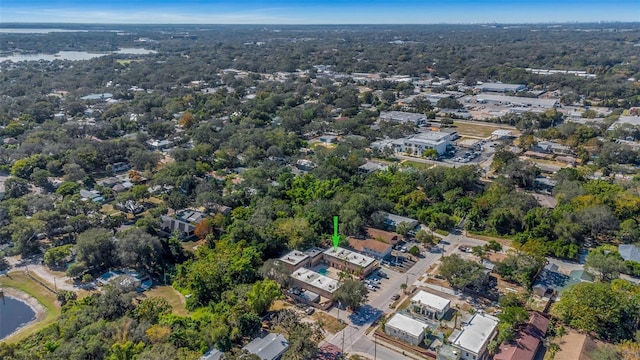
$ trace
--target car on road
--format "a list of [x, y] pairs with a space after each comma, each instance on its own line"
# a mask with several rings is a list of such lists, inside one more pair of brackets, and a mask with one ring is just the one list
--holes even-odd
[[400, 295], [398, 294], [394, 294], [391, 299], [395, 301], [399, 299], [400, 297]]
[[470, 247], [466, 246], [459, 246], [459, 249], [460, 251], [469, 253], [473, 251], [472, 250]]
[[400, 250], [402, 253], [406, 253], [407, 251], [407, 250], [406, 246], [402, 246]]

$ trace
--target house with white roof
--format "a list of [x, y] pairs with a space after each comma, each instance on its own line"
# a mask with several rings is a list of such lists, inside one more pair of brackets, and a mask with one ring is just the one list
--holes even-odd
[[460, 351], [460, 359], [467, 360], [482, 360], [487, 359], [487, 347], [489, 343], [497, 334], [497, 326], [499, 321], [496, 317], [482, 313], [476, 313], [467, 324], [463, 325], [461, 332], [456, 336], [451, 345]]
[[422, 316], [432, 319], [436, 319], [441, 320], [450, 308], [450, 300], [441, 297], [421, 290], [411, 299], [411, 311]]
[[416, 346], [420, 344], [425, 339], [425, 331], [428, 327], [428, 325], [420, 321], [399, 313], [397, 313], [384, 324], [384, 332], [389, 335]]

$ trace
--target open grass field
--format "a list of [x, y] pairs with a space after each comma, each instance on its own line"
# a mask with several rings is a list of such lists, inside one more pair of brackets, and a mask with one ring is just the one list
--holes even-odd
[[44, 328], [55, 321], [61, 313], [60, 308], [56, 302], [57, 300], [56, 295], [38, 283], [22, 272], [12, 272], [5, 276], [0, 277], [0, 286], [14, 288], [28, 294], [34, 298], [45, 308], [46, 312], [44, 319], [34, 323], [24, 328], [20, 331], [2, 341], [10, 343], [18, 342], [34, 332]]
[[159, 297], [166, 299], [173, 308], [173, 314], [184, 316], [190, 315], [190, 313], [185, 307], [185, 300], [183, 296], [176, 290], [170, 286], [156, 286], [142, 294], [142, 298]]
[[520, 132], [514, 127], [504, 125], [492, 124], [480, 122], [468, 122], [454, 121], [454, 127], [457, 131], [460, 136], [465, 136], [479, 138], [486, 138], [490, 136], [492, 132], [496, 130], [503, 129], [512, 131], [514, 136], [519, 136]]

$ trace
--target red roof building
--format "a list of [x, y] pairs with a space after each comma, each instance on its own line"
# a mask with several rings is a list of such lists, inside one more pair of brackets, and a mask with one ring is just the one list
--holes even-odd
[[536, 312], [532, 312], [528, 323], [524, 325], [516, 335], [515, 339], [513, 342], [501, 345], [499, 353], [494, 356], [494, 360], [533, 360], [544, 338], [549, 325], [549, 319]]

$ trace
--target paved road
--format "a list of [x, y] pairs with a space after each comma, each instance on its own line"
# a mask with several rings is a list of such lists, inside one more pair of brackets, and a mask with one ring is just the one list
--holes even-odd
[[38, 256], [27, 259], [21, 259], [20, 256], [15, 256], [6, 258], [11, 267], [9, 271], [21, 271], [33, 273], [44, 281], [52, 289], [75, 291], [80, 289], [69, 283], [71, 280], [69, 277], [56, 275], [49, 271], [42, 263], [42, 256]]
[[[429, 267], [439, 260], [442, 256], [449, 255], [455, 251], [459, 245], [463, 244], [469, 246], [483, 245], [487, 242], [469, 238], [461, 234], [451, 234], [443, 238], [439, 247], [444, 248], [444, 252], [428, 252], [411, 268], [404, 274], [399, 273], [387, 267], [383, 267], [383, 270], [390, 278], [382, 280], [382, 287], [376, 292], [370, 293], [370, 301], [356, 314], [349, 314], [344, 311], [339, 311], [339, 318], [346, 322], [348, 326], [342, 331], [334, 335], [330, 335], [324, 340], [342, 349], [344, 344], [344, 352], [349, 353], [363, 353], [381, 360], [412, 359], [406, 356], [382, 346], [376, 346], [372, 338], [373, 332], [368, 335], [364, 334], [369, 326], [384, 314], [394, 311], [388, 307], [392, 302], [391, 297], [400, 292], [400, 284], [404, 283], [411, 285], [418, 281], [419, 277], [423, 275]], [[329, 312], [334, 316], [338, 317], [338, 310], [334, 307]]]

